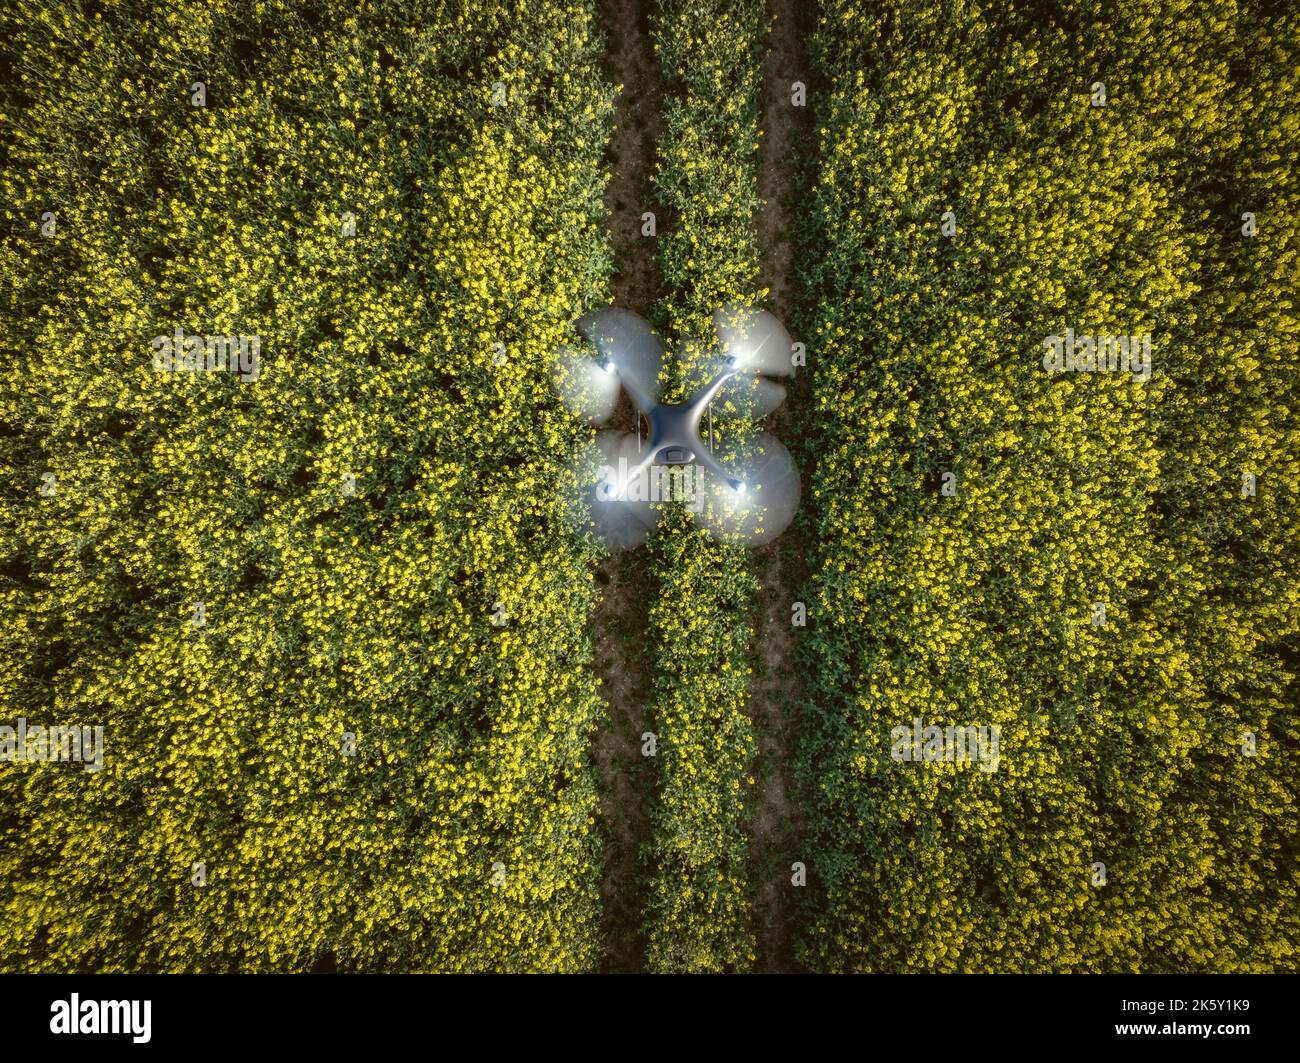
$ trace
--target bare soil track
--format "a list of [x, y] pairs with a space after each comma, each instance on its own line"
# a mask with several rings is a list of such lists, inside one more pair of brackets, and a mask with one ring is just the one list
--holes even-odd
[[[791, 864], [808, 858], [801, 850], [802, 806], [794, 785], [798, 705], [804, 691], [795, 641], [804, 629], [792, 626], [792, 610], [808, 577], [806, 533], [801, 519], [772, 544], [755, 552], [755, 565], [761, 588], [755, 625], [755, 676], [749, 705], [757, 742], [756, 785], [750, 801], [750, 876], [754, 888], [757, 970], [770, 972], [794, 970]], [[794, 0], [768, 0], [772, 22], [763, 74], [759, 192], [763, 205], [755, 222], [762, 255], [761, 279], [770, 292], [771, 308], [798, 341], [803, 320], [795, 219], [808, 194], [809, 175], [804, 165], [812, 143], [811, 93], [805, 107], [793, 106], [792, 83], [810, 81], [810, 66], [804, 43], [812, 29], [813, 11]], [[797, 438], [812, 406], [808, 368], [797, 371], [786, 401], [773, 418], [769, 429], [790, 447], [801, 467], [805, 496], [809, 489], [809, 467]]]
[[[638, 856], [650, 833], [648, 813], [657, 782], [653, 759], [641, 756], [641, 736], [650, 723], [653, 665], [648, 637], [648, 612], [654, 589], [643, 549], [607, 557], [597, 573], [603, 596], [592, 620], [595, 663], [608, 704], [609, 724], [597, 734], [592, 750], [601, 780], [602, 817], [607, 835], [602, 892], [607, 971], [632, 972], [644, 970], [645, 947], [640, 925], [644, 904], [643, 870]], [[623, 88], [616, 100], [613, 131], [606, 162], [612, 177], [605, 196], [617, 274], [613, 282], [614, 303], [647, 316], [658, 297], [660, 282], [657, 241], [641, 236], [641, 212], [656, 209], [651, 203], [650, 177], [662, 128], [659, 69], [650, 35], [649, 14], [654, 0], [600, 0], [599, 13], [606, 38], [605, 77]], [[637, 416], [625, 398], [610, 427], [634, 430]]]

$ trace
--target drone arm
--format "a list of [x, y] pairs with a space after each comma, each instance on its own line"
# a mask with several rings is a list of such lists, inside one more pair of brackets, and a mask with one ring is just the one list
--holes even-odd
[[730, 486], [734, 486], [740, 481], [723, 467], [707, 448], [701, 448], [695, 459], [703, 466]]
[[696, 417], [700, 416], [712, 401], [723, 384], [739, 371], [737, 366], [728, 363], [714, 378], [710, 383], [691, 400], [691, 406], [692, 412]]

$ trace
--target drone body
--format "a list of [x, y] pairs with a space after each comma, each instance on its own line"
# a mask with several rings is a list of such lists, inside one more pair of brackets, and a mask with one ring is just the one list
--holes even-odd
[[696, 388], [686, 401], [669, 405], [659, 401], [664, 344], [641, 317], [625, 309], [605, 308], [583, 316], [576, 326], [596, 349], [596, 360], [566, 348], [556, 366], [556, 386], [570, 408], [598, 426], [613, 416], [621, 385], [650, 426], [647, 444], [629, 432], [600, 431], [591, 448], [574, 463], [584, 497], [574, 523], [594, 528], [614, 550], [639, 544], [657, 522], [661, 511], [648, 503], [659, 494], [641, 489], [640, 481], [677, 466], [696, 465], [699, 474], [688, 479], [702, 497], [684, 499], [697, 522], [719, 538], [757, 544], [774, 538], [789, 524], [799, 500], [799, 477], [788, 451], [772, 436], [761, 432], [739, 446], [726, 445], [719, 454], [701, 437], [701, 424], [712, 403], [723, 400], [743, 418], [758, 419], [778, 407], [786, 390], [765, 375], [792, 376], [789, 336], [776, 318], [764, 311], [728, 307], [713, 314], [720, 350], [710, 377], [703, 376], [709, 367], [698, 368], [686, 382]]

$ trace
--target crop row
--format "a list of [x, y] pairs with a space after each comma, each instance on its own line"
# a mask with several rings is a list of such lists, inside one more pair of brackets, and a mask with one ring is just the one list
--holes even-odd
[[[1, 968], [30, 970], [589, 969], [598, 964], [596, 800], [586, 749], [600, 710], [585, 626], [595, 595], [588, 555], [558, 528], [553, 489], [573, 431], [548, 394], [546, 364], [576, 315], [602, 296], [609, 265], [599, 217], [611, 93], [599, 75], [590, 2], [388, 3], [250, 2], [72, 5], [23, 0], [1, 14], [3, 185], [3, 346], [13, 357], [0, 418], [24, 430], [0, 436], [4, 517], [0, 705], [31, 724], [103, 727], [103, 770], [34, 762], [0, 772]], [[179, 335], [243, 338], [245, 364], [192, 372], [154, 340]]]
[[[818, 554], [811, 596], [812, 675], [802, 773], [813, 794], [807, 965], [826, 970], [1260, 970], [1296, 962], [1296, 886], [1283, 825], [1295, 816], [1294, 666], [1297, 628], [1295, 475], [1297, 317], [1287, 291], [1297, 263], [1294, 101], [1300, 22], [1255, 3], [1003, 5], [995, 21], [963, 4], [834, 0], [825, 7], [813, 50], [828, 92], [819, 115], [816, 377]], [[1049, 372], [1054, 335], [1063, 347], [1086, 336], [1149, 337], [1150, 378], [1136, 365]], [[920, 762], [910, 756], [915, 728], [986, 727], [984, 756], [961, 766], [939, 741]]]

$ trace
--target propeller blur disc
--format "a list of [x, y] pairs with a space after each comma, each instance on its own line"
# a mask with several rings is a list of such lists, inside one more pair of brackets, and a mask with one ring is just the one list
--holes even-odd
[[742, 372], [772, 376], [794, 376], [794, 368], [791, 362], [792, 345], [790, 336], [778, 318], [767, 311], [731, 304], [715, 311], [713, 317], [714, 329], [723, 357], [736, 357]]
[[587, 314], [578, 320], [576, 327], [597, 349], [602, 359], [608, 359], [613, 365], [632, 399], [642, 411], [647, 412], [659, 401], [664, 348], [662, 340], [650, 328], [647, 322], [637, 314], [622, 308], [606, 307]]
[[612, 416], [618, 403], [620, 386], [619, 376], [612, 365], [607, 368], [591, 355], [571, 346], [565, 346], [558, 351], [553, 367], [553, 380], [558, 394], [569, 409], [593, 425], [603, 424]]
[[611, 550], [627, 549], [641, 544], [660, 518], [661, 511], [651, 505], [648, 494], [639, 488], [648, 474], [634, 475], [639, 459], [636, 436], [632, 433], [605, 430], [582, 447], [570, 463], [571, 483], [576, 485], [576, 499], [570, 498], [565, 507], [566, 521], [579, 533], [593, 532], [601, 537]]
[[760, 545], [777, 537], [788, 527], [798, 506], [801, 488], [799, 473], [789, 452], [775, 437], [767, 433], [761, 433], [743, 444], [719, 447], [716, 456], [733, 480], [739, 481], [739, 487], [703, 469], [704, 502], [693, 515], [694, 522], [723, 541]]

